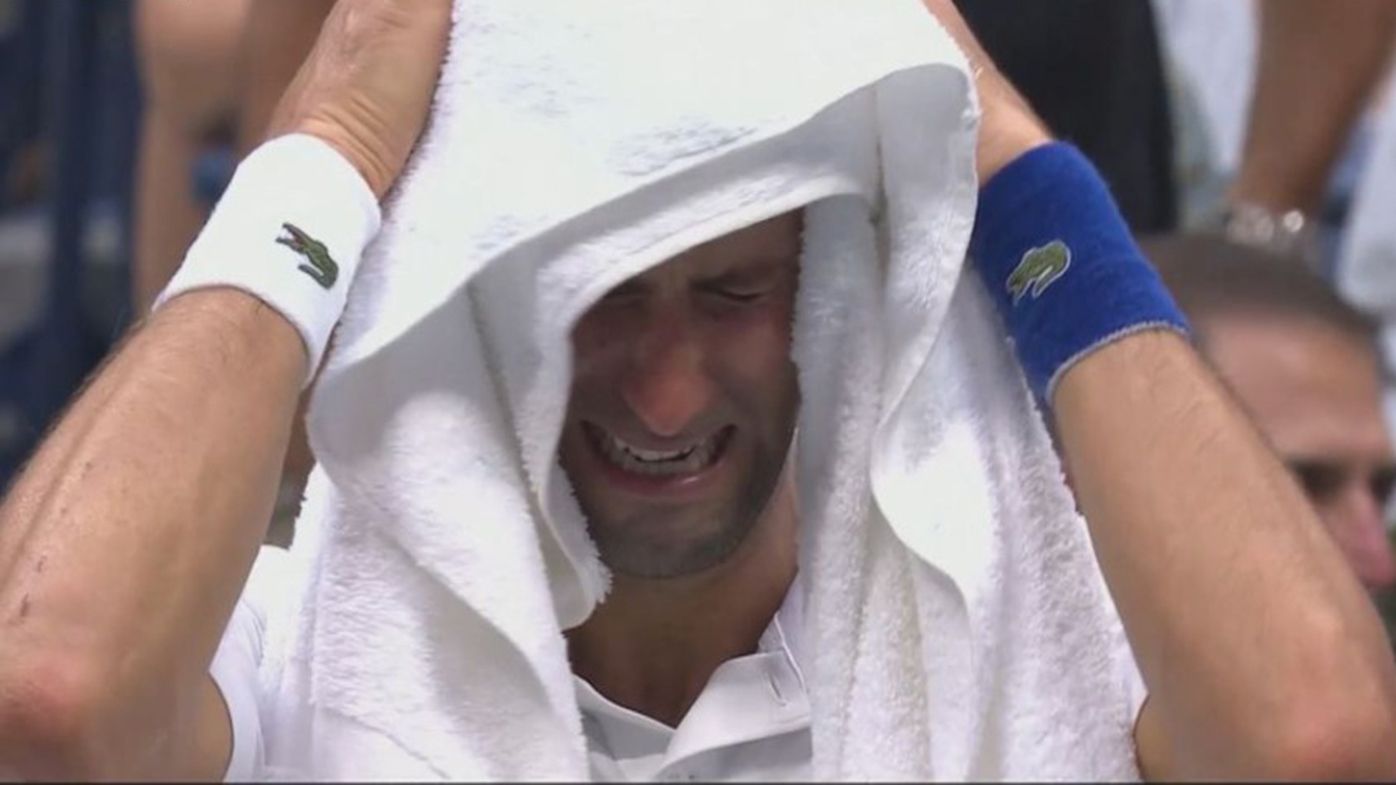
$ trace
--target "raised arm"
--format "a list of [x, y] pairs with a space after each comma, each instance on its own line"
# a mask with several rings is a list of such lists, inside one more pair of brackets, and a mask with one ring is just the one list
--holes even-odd
[[[1061, 372], [1050, 401], [1061, 446], [1109, 588], [1118, 607], [1150, 694], [1135, 733], [1141, 767], [1150, 778], [1396, 779], [1396, 666], [1373, 606], [1291, 477], [1187, 342], [1172, 331], [1147, 330], [1107, 343]], [[926, 4], [961, 41], [976, 72], [984, 111], [978, 162], [981, 181], [988, 181], [1009, 163], [1050, 140], [1041, 125], [979, 50], [947, 0], [926, 0]], [[1097, 228], [1122, 234], [1107, 245], [1128, 248], [1126, 229], [1101, 219]], [[1010, 232], [1020, 217], [998, 215], [999, 226]], [[1092, 260], [1076, 259], [1078, 274]]]
[[[178, 296], [137, 329], [89, 385], [39, 450], [0, 508], [0, 778], [215, 778], [221, 776], [230, 748], [228, 719], [206, 671], [265, 530], [307, 360], [301, 338], [289, 322], [255, 298], [230, 289], [209, 289]], [[272, 135], [294, 132], [316, 135], [341, 152], [381, 198], [400, 171], [424, 121], [444, 49], [450, 0], [343, 0], [327, 23], [325, 33], [280, 106]]]
[[1396, 666], [1373, 605], [1290, 476], [1193, 350], [1177, 335], [1152, 331], [1123, 339], [1086, 358], [1064, 375], [1054, 401], [1057, 426], [1078, 499], [1150, 693], [1135, 735], [1145, 774], [1161, 778], [1390, 779], [1396, 776]]

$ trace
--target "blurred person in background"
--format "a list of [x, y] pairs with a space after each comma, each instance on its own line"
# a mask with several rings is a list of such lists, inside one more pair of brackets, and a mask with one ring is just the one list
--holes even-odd
[[1383, 418], [1381, 403], [1382, 380], [1373, 322], [1344, 302], [1299, 260], [1231, 242], [1218, 235], [1163, 236], [1145, 241], [1142, 246], [1189, 317], [1199, 349], [1249, 413], [1261, 432], [1295, 475], [1365, 587], [1387, 601], [1396, 586], [1396, 563], [1382, 513], [1396, 481], [1396, 458]]
[[1233, 240], [1317, 259], [1314, 234], [1334, 167], [1344, 153], [1356, 124], [1370, 106], [1396, 46], [1396, 4], [1385, 0], [1261, 0], [1256, 4], [1258, 29], [1254, 84], [1238, 169], [1227, 193], [1223, 219], [1226, 231]]
[[1385, 0], [1254, 0], [1221, 4], [1206, 0], [1153, 0], [1165, 46], [1178, 146], [1176, 168], [1185, 230], [1222, 230], [1237, 241], [1304, 255], [1327, 273], [1331, 272], [1356, 188], [1369, 166], [1368, 146], [1384, 109], [1378, 91], [1396, 39], [1396, 5]]

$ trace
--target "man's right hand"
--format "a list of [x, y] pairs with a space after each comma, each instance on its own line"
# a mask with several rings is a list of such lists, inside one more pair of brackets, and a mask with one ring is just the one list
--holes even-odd
[[[305, 369], [305, 350], [291, 323], [258, 300], [233, 289], [206, 289], [176, 297], [154, 314], [105, 365], [47, 437], [0, 507], [0, 779], [217, 779], [224, 773], [231, 748], [231, 723], [207, 671], [267, 528]], [[449, 30], [450, 0], [340, 0], [318, 43], [282, 103], [274, 133], [302, 132], [321, 137], [342, 152], [380, 197], [393, 185], [424, 124]]]
[[318, 43], [283, 97], [272, 118], [270, 136], [299, 132], [317, 136], [335, 147], [357, 168], [381, 200], [399, 175], [424, 126], [446, 48], [452, 4], [449, 0], [339, 0], [327, 19]]

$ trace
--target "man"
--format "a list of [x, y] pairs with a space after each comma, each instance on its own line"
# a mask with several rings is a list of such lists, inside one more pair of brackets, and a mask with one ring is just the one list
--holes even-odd
[[[79, 400], [8, 496], [0, 520], [0, 721], [0, 768], [21, 777], [217, 777], [236, 741], [209, 666], [261, 538], [300, 385], [307, 376], [306, 348], [285, 317], [238, 291], [215, 289], [174, 298], [137, 332]], [[1291, 482], [1184, 341], [1168, 332], [1144, 331], [1109, 344], [1073, 366], [1055, 383], [1051, 403], [1082, 507], [1151, 694], [1134, 733], [1141, 765], [1150, 776], [1393, 776], [1396, 676], [1371, 607]], [[756, 650], [792, 580], [794, 512], [777, 477], [795, 403], [787, 355], [795, 218], [788, 216], [702, 245], [620, 287], [582, 319], [574, 336], [578, 365], [563, 459], [578, 486], [605, 558], [623, 574], [604, 607], [569, 635], [573, 668], [611, 703], [636, 706], [651, 723], [673, 722], [720, 664]], [[339, 0], [310, 59], [283, 102], [274, 133], [295, 130], [326, 141], [381, 199], [401, 171], [425, 117], [452, 4], [419, 0]], [[973, 57], [985, 114], [976, 165], [985, 182], [1049, 138], [980, 50], [947, 0], [927, 2]], [[199, 422], [197, 437], [170, 426]], [[1264, 624], [1282, 610], [1290, 624]], [[705, 505], [718, 516], [689, 515]], [[651, 319], [666, 309], [682, 318]]]
[[1143, 244], [1193, 324], [1199, 347], [1299, 481], [1363, 584], [1374, 593], [1396, 588], [1396, 566], [1382, 513], [1396, 479], [1396, 464], [1381, 408], [1381, 377], [1373, 324], [1337, 297], [1323, 281], [1304, 268], [1300, 260], [1233, 244], [1217, 236], [1162, 237]]

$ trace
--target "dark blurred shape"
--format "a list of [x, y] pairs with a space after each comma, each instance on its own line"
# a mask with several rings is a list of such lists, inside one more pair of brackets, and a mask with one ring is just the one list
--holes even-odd
[[125, 233], [130, 222], [128, 193], [132, 167], [138, 94], [132, 52], [127, 0], [11, 0], [6, 16], [9, 24], [0, 29], [0, 174], [13, 174], [12, 162], [37, 158], [38, 203], [15, 204], [27, 189], [6, 190], [0, 214], [9, 219], [19, 210], [21, 223], [39, 224], [43, 238], [43, 300], [37, 316], [22, 334], [0, 347], [0, 483], [8, 480], [45, 428], [107, 350], [126, 318], [124, 280], [101, 282], [92, 273], [93, 220], [106, 216], [106, 225], [116, 227], [116, 271], [124, 270], [129, 245]]
[[1177, 225], [1177, 198], [1173, 175], [1173, 145], [1171, 117], [1155, 20], [1150, 2], [1143, 0], [955, 0], [957, 5], [993, 59], [1059, 137], [1074, 142], [1101, 170], [1132, 229], [1140, 234], [1170, 231]]

